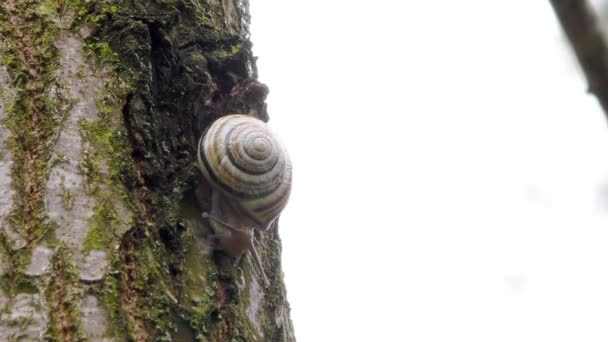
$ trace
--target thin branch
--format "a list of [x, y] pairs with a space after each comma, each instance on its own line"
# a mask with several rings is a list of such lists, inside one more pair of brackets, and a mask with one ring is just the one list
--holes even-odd
[[592, 8], [588, 2], [584, 0], [550, 0], [552, 6], [574, 50], [578, 60], [583, 70], [589, 86], [588, 91], [596, 96], [604, 112], [608, 117], [608, 48], [596, 16]]

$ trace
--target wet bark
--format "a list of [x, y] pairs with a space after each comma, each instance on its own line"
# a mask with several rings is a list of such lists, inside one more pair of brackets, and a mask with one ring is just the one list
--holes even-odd
[[268, 89], [258, 81], [248, 33], [248, 4], [246, 0], [113, 0], [100, 1], [70, 0], [3, 0], [0, 5], [0, 341], [294, 341], [280, 265], [281, 246], [276, 225], [268, 233], [257, 235], [257, 247], [271, 286], [265, 290], [250, 257], [243, 258], [239, 264], [219, 250], [201, 213], [209, 209], [210, 190], [195, 165], [196, 142], [206, 127], [218, 117], [230, 113], [245, 113], [267, 120], [265, 100]]

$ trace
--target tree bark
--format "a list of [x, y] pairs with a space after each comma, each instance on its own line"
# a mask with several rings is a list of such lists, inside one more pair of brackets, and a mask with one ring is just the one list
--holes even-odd
[[256, 235], [257, 246], [271, 285], [265, 290], [250, 258], [243, 258], [238, 266], [215, 245], [210, 228], [200, 214], [209, 209], [210, 190], [195, 165], [196, 142], [202, 133], [216, 118], [229, 113], [246, 113], [267, 121], [265, 100], [268, 90], [258, 80], [248, 32], [248, 0], [2, 0], [0, 8], [0, 341], [295, 341], [280, 265], [281, 246], [276, 223], [268, 233]]

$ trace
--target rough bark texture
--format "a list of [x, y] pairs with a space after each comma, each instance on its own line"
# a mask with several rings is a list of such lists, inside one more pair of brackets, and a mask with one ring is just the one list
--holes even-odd
[[244, 258], [238, 267], [215, 246], [210, 229], [199, 216], [208, 209], [210, 191], [194, 164], [197, 138], [214, 119], [228, 113], [246, 113], [267, 120], [265, 99], [268, 89], [256, 80], [255, 62], [248, 37], [247, 0], [2, 0], [0, 8], [0, 341], [295, 341], [280, 266], [281, 247], [276, 226], [268, 233], [257, 236], [258, 246], [271, 286], [265, 289], [249, 258]]
[[587, 80], [589, 87], [589, 92], [593, 93], [599, 101], [606, 116], [608, 116], [608, 47], [597, 18], [591, 6], [587, 1], [581, 0], [550, 0], [552, 6], [573, 48]]

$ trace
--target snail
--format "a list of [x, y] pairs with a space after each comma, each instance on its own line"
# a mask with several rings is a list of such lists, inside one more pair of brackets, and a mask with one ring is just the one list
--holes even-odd
[[240, 114], [230, 114], [216, 120], [201, 137], [198, 144], [197, 159], [199, 167], [212, 188], [210, 211], [202, 216], [208, 220], [219, 240], [220, 245], [227, 254], [237, 258], [236, 264], [247, 249], [251, 254], [262, 276], [266, 288], [269, 284], [254, 244], [254, 229], [265, 232], [277, 218], [288, 202], [291, 189], [291, 179], [292, 175], [291, 164], [287, 153], [277, 138], [264, 122], [251, 116]]

